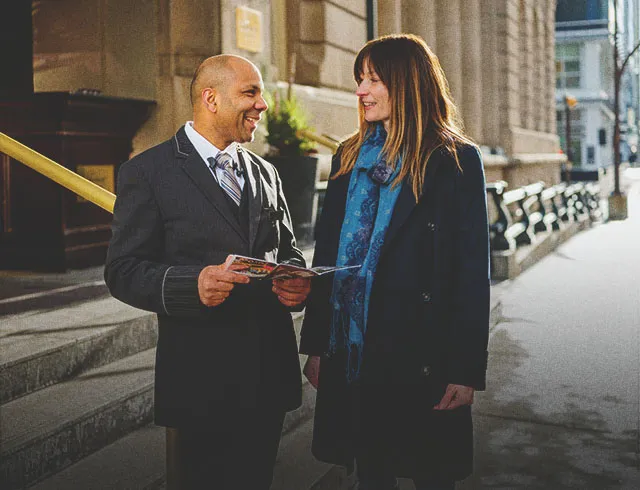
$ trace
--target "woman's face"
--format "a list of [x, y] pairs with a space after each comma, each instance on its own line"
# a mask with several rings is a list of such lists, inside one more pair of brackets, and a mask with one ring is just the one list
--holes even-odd
[[373, 69], [369, 67], [369, 63], [365, 61], [363, 65], [363, 71], [361, 80], [357, 88], [356, 93], [364, 109], [365, 119], [369, 123], [381, 121], [388, 132], [391, 110], [389, 91]]

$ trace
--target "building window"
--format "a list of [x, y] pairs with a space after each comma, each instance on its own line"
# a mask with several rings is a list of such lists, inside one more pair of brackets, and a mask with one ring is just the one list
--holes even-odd
[[594, 165], [595, 163], [595, 147], [593, 146], [587, 146], [587, 164], [590, 165]]
[[608, 0], [558, 0], [556, 10], [556, 22], [563, 22], [588, 21], [608, 19]]
[[556, 88], [561, 89], [576, 88], [580, 88], [580, 44], [560, 44], [556, 46]]
[[[569, 156], [573, 165], [576, 166], [580, 166], [583, 164], [582, 155], [582, 144], [584, 140], [584, 129], [582, 123], [582, 111], [578, 109], [574, 109], [570, 111], [570, 131], [571, 147]], [[560, 145], [562, 150], [567, 154], [566, 141], [566, 133], [565, 110], [556, 110], [557, 122], [557, 130], [560, 141]]]

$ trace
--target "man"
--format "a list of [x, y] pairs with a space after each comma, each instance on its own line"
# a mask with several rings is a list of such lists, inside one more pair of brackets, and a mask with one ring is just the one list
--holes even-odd
[[251, 279], [227, 267], [229, 253], [305, 266], [302, 254], [296, 247], [291, 222], [278, 174], [270, 164], [237, 144], [252, 141], [261, 113], [266, 110], [261, 74], [251, 62], [238, 56], [220, 55], [206, 59], [197, 70], [190, 86], [194, 120], [186, 123], [173, 138], [133, 158], [120, 168], [111, 239], [105, 269], [105, 280], [113, 296], [133, 306], [158, 313], [159, 334], [156, 358], [155, 423], [167, 427], [168, 488], [193, 489], [269, 489], [285, 412], [297, 408], [301, 402], [301, 384], [295, 334], [289, 308], [302, 304], [311, 288], [307, 278], [272, 281]]

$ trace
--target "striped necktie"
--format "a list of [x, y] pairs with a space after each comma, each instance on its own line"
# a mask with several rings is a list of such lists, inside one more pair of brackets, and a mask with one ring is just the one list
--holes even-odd
[[213, 171], [216, 166], [223, 170], [222, 174], [216, 173], [220, 185], [230, 198], [239, 206], [240, 204], [242, 194], [242, 190], [234, 174], [234, 162], [232, 157], [228, 154], [224, 152], [220, 152], [216, 158], [210, 157], [208, 159], [209, 164]]

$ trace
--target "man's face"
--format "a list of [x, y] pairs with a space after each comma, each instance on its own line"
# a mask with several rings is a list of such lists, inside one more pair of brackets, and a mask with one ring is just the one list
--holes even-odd
[[268, 107], [263, 97], [264, 85], [259, 71], [252, 65], [246, 62], [233, 62], [233, 73], [229, 78], [229, 83], [220, 89], [217, 107], [216, 127], [217, 132], [224, 141], [225, 147], [234, 142], [243, 143], [252, 141], [261, 115]]

